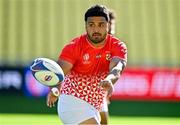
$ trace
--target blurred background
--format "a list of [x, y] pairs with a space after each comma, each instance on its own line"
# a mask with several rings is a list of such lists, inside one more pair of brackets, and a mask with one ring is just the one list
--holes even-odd
[[57, 60], [62, 48], [73, 38], [85, 32], [84, 12], [90, 7], [95, 4], [104, 4], [109, 8], [114, 10], [116, 14], [116, 36], [126, 43], [128, 50], [128, 65], [121, 78], [116, 84], [114, 93], [111, 99], [111, 103], [109, 106], [110, 116], [126, 116], [133, 117], [137, 116], [164, 117], [180, 117], [180, 29], [180, 0], [0, 0], [0, 113], [2, 118], [4, 114], [14, 114], [18, 113], [33, 114], [56, 114], [56, 108], [50, 109], [46, 107], [46, 95], [49, 89], [43, 86], [33, 79], [31, 72], [29, 70], [29, 66], [34, 59], [40, 57], [44, 57]]

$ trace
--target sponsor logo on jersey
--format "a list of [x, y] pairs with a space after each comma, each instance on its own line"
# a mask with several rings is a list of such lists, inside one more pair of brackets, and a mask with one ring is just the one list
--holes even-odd
[[89, 54], [87, 53], [83, 55], [83, 60], [85, 61], [89, 60]]
[[96, 59], [103, 57], [100, 55], [102, 54], [98, 54], [97, 56], [96, 54]]
[[110, 60], [111, 58], [111, 54], [106, 54], [106, 60]]
[[85, 53], [83, 56], [83, 64], [89, 64], [90, 63], [89, 58], [90, 58], [89, 53]]
[[110, 60], [111, 59], [111, 55], [110, 51], [106, 51], [105, 53], [106, 53], [105, 57], [106, 55], [106, 60]]

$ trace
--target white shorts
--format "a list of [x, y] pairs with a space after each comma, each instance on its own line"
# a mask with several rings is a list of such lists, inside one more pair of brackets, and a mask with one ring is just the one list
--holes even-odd
[[76, 97], [69, 95], [62, 94], [59, 96], [58, 105], [58, 114], [60, 118], [64, 124], [78, 124], [86, 120], [91, 118], [95, 118], [98, 123], [100, 124], [100, 116], [98, 110], [91, 105], [85, 101]]
[[100, 111], [101, 112], [108, 112], [108, 107], [107, 100], [108, 99], [104, 98], [102, 107]]

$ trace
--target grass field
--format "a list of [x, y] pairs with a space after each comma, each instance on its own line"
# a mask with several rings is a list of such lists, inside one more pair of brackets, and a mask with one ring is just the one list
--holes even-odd
[[[35, 114], [0, 114], [0, 125], [62, 125], [62, 124], [57, 115]], [[155, 117], [135, 117], [111, 116], [110, 119], [110, 124], [113, 125], [180, 125], [180, 118]]]

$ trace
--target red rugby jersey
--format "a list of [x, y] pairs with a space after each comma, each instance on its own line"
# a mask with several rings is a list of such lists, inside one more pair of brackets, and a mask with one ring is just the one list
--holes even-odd
[[89, 103], [99, 110], [101, 108], [103, 100], [104, 97], [106, 92], [102, 87], [98, 86], [99, 82], [104, 79], [107, 75], [109, 71], [109, 69], [110, 59], [116, 56], [124, 60], [127, 60], [127, 49], [125, 44], [118, 39], [108, 34], [104, 46], [100, 48], [95, 47], [88, 41], [87, 36], [86, 34], [85, 34], [72, 40], [69, 44], [64, 47], [58, 59], [62, 59], [67, 61], [73, 64], [73, 67], [70, 73], [67, 75], [61, 88], [61, 93], [67, 94], [69, 95], [73, 95], [88, 102]]

